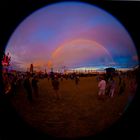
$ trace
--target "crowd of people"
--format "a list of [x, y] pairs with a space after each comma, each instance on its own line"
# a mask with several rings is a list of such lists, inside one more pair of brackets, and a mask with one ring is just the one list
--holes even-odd
[[[32, 74], [28, 72], [24, 73], [19, 72], [15, 74], [9, 73], [3, 73], [2, 78], [3, 76], [3, 83], [4, 85], [3, 92], [6, 96], [11, 97], [16, 95], [20, 90], [24, 88], [25, 91], [27, 96], [27, 98], [31, 103], [33, 100], [33, 95], [38, 98], [39, 96], [39, 86], [38, 88], [39, 79], [46, 78], [48, 78], [48, 80], [51, 80], [52, 87], [54, 91], [55, 95], [56, 98], [60, 100], [61, 96], [59, 92], [59, 86], [63, 79], [69, 80], [70, 79], [75, 81], [75, 86], [76, 84], [77, 88], [80, 83], [80, 78], [84, 76], [82, 74], [82, 76], [78, 74], [74, 73], [66, 75], [66, 74], [57, 73], [53, 73], [47, 74], [48, 73], [42, 74]], [[106, 75], [96, 75], [96, 77], [98, 84], [98, 98], [104, 100], [106, 96], [113, 98], [116, 93], [119, 95], [123, 95], [125, 93], [126, 87], [126, 79], [129, 79], [129, 92], [132, 93], [131, 95], [132, 98], [134, 94], [133, 93], [135, 93], [137, 86], [136, 74], [135, 74], [132, 72], [128, 73], [118, 73], [117, 75], [106, 78]], [[116, 82], [116, 81], [116, 77], [118, 80], [118, 86]]]
[[[106, 78], [106, 75], [99, 76], [97, 80], [98, 80], [98, 95], [99, 99], [104, 100], [106, 96], [108, 96], [112, 98], [113, 98], [115, 94], [119, 95], [123, 95], [125, 93], [126, 89], [126, 87], [130, 89], [128, 90], [130, 94], [129, 93], [130, 97], [134, 97], [134, 95], [136, 91], [138, 84], [137, 77], [136, 79], [136, 74], [134, 72], [130, 72], [128, 73], [118, 73], [117, 75], [111, 76], [108, 78]], [[118, 79], [118, 84], [116, 80], [116, 79]]]

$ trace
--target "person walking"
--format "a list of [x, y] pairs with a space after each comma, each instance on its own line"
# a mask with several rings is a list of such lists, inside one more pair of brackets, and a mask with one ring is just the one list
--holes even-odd
[[59, 85], [59, 81], [57, 75], [56, 77], [55, 75], [53, 80], [52, 78], [52, 85], [55, 92], [55, 95], [57, 99], [60, 99], [60, 94], [58, 92], [60, 83]]
[[104, 77], [100, 77], [100, 80], [98, 84], [99, 92], [98, 93], [99, 99], [100, 99], [104, 100], [104, 98], [106, 87], [106, 80], [105, 82]]

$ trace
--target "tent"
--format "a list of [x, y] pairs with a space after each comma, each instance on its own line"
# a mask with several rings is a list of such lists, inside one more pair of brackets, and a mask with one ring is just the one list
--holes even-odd
[[114, 76], [115, 72], [115, 68], [111, 67], [104, 69], [106, 70], [106, 74], [107, 78], [108, 79], [113, 76]]

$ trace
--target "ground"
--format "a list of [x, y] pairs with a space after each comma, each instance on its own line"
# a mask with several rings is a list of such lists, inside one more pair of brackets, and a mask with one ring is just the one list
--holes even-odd
[[32, 96], [35, 102], [31, 103], [27, 100], [26, 93], [23, 88], [16, 96], [11, 99], [12, 104], [21, 117], [30, 125], [39, 130], [48, 134], [52, 136], [68, 138], [72, 137], [73, 138], [93, 135], [109, 127], [120, 118], [124, 110], [128, 100], [128, 85], [126, 86], [126, 90], [124, 94], [120, 96], [117, 95], [118, 89], [118, 78], [115, 79], [117, 85], [115, 93], [114, 98], [106, 97], [104, 101], [98, 99], [97, 92], [98, 94], [98, 90], [96, 77], [81, 77], [80, 80], [79, 85], [76, 85], [74, 80], [66, 80], [60, 81], [60, 88], [58, 93], [62, 95], [59, 101], [55, 97], [54, 91], [51, 84], [51, 80], [48, 80], [47, 78], [39, 80], [39, 97]]

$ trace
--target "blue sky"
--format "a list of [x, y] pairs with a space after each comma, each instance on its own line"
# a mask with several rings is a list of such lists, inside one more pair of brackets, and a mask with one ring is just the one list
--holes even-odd
[[11, 65], [13, 68], [26, 70], [32, 62], [37, 69], [50, 69], [50, 65], [56, 68], [61, 67], [66, 64], [67, 67], [90, 66], [99, 66], [103, 67], [112, 63], [114, 67], [130, 67], [134, 66], [138, 64], [138, 58], [135, 46], [129, 34], [118, 20], [110, 14], [103, 10], [95, 6], [80, 2], [62, 2], [54, 4], [42, 8], [28, 16], [15, 30], [8, 42], [6, 48], [6, 52], [9, 52], [12, 58]]

